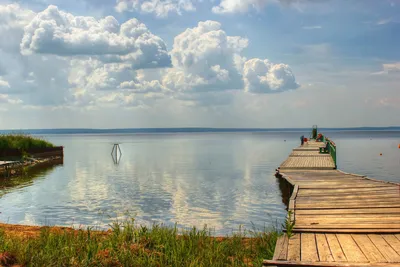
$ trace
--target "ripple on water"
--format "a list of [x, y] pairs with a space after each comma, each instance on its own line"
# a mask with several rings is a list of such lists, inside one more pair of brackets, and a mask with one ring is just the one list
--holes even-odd
[[[248, 229], [280, 226], [287, 214], [283, 196], [287, 198], [288, 192], [287, 186], [273, 176], [275, 168], [285, 159], [292, 148], [297, 144], [298, 134], [287, 133], [271, 134], [242, 134], [151, 135], [131, 135], [55, 136], [47, 138], [54, 143], [65, 146], [64, 167], [52, 169], [15, 187], [8, 187], [0, 193], [0, 221], [12, 223], [40, 224], [108, 227], [113, 221], [134, 217], [138, 223], [149, 225], [153, 223], [176, 224], [184, 228], [209, 226], [214, 230], [216, 235], [230, 234], [241, 225]], [[339, 136], [337, 140], [332, 136], [338, 145], [339, 167], [345, 171], [366, 174], [379, 179], [399, 180], [399, 149], [385, 139], [366, 140]], [[110, 153], [113, 142], [120, 142], [123, 155], [118, 165], [114, 165]]]

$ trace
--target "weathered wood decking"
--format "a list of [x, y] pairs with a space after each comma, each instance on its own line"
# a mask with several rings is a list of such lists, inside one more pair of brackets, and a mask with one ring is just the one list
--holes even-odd
[[400, 185], [371, 179], [363, 176], [345, 173], [338, 170], [334, 170], [335, 166], [330, 156], [318, 156], [318, 149], [321, 143], [311, 142], [309, 144], [295, 149], [289, 157], [281, 166], [281, 174], [294, 188], [289, 205], [295, 225], [293, 230], [294, 234], [289, 240], [285, 234], [278, 242], [273, 260], [264, 262], [264, 266], [400, 266]]

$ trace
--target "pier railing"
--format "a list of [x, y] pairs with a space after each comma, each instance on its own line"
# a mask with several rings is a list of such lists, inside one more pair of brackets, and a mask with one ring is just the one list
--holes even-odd
[[336, 149], [336, 145], [333, 141], [328, 138], [326, 138], [326, 140], [328, 143], [328, 149], [329, 153], [331, 156], [335, 164], [336, 169], [337, 167], [337, 162]]

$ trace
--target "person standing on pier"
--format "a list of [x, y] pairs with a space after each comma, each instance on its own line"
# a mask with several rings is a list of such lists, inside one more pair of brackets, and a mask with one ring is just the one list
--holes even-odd
[[303, 135], [300, 137], [301, 141], [301, 146], [305, 145], [304, 144], [304, 135]]

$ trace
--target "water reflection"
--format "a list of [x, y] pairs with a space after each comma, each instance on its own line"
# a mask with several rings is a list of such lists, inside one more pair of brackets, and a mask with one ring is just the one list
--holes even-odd
[[[298, 143], [298, 133], [280, 134], [282, 133], [260, 134], [242, 133], [244, 134], [187, 134], [117, 135], [112, 136], [100, 135], [48, 136], [49, 141], [65, 147], [64, 165], [40, 176], [19, 190], [12, 190], [0, 198], [0, 221], [25, 224], [53, 224], [71, 226], [88, 225], [106, 228], [114, 220], [134, 216], [139, 223], [150, 225], [155, 222], [170, 225], [177, 223], [179, 227], [202, 227], [206, 224], [215, 230], [215, 234], [224, 235], [238, 229], [240, 225], [249, 228], [255, 227], [259, 229], [280, 225], [287, 213], [287, 206], [291, 191], [289, 186], [283, 180], [274, 178], [275, 169]], [[113, 143], [120, 143], [123, 156], [117, 165], [109, 158]], [[351, 152], [355, 160], [360, 159], [360, 164], [365, 165], [362, 155], [355, 156], [356, 150]], [[347, 140], [339, 138], [335, 143], [346, 146]], [[346, 162], [346, 154], [340, 155], [341, 164]], [[345, 168], [343, 169], [354, 172], [359, 171]], [[352, 139], [353, 143], [363, 142]]]
[[281, 193], [282, 198], [282, 202], [286, 207], [288, 209], [290, 199], [293, 192], [293, 186], [283, 178], [277, 178], [277, 179]]
[[[286, 214], [285, 208], [282, 203], [278, 184], [273, 176], [273, 171], [286, 156], [286, 150], [280, 155], [268, 151], [278, 151], [281, 144], [269, 136], [220, 134], [208, 134], [204, 135], [149, 135], [105, 136], [57, 136], [48, 138], [51, 142], [64, 145], [65, 151], [64, 167], [49, 173], [43, 173], [40, 182], [33, 183], [17, 192], [11, 192], [0, 199], [0, 220], [15, 223], [57, 224], [71, 226], [87, 225], [107, 228], [113, 220], [133, 216], [141, 224], [163, 223], [169, 225], [177, 223], [179, 227], [202, 227], [206, 224], [215, 230], [215, 234], [224, 235], [238, 229], [240, 225], [249, 228], [253, 227], [262, 228], [276, 225], [277, 220], [283, 220]], [[117, 166], [109, 157], [113, 143], [119, 143], [124, 154]]]
[[46, 164], [38, 166], [33, 166], [35, 167], [30, 168], [28, 172], [20, 176], [16, 176], [8, 178], [4, 177], [0, 177], [0, 197], [6, 194], [25, 187], [31, 186], [33, 183], [45, 178], [48, 175], [56, 168], [63, 165], [63, 160], [61, 159], [59, 160], [55, 160]]

